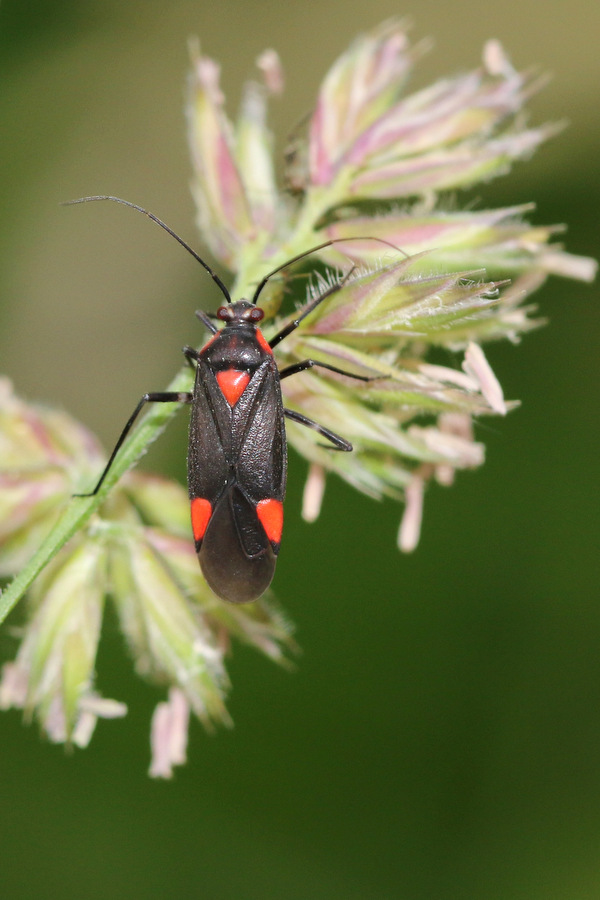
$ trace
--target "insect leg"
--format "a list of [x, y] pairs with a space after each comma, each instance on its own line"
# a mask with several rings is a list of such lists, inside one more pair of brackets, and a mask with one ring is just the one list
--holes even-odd
[[114, 460], [126, 437], [133, 425], [137, 417], [146, 403], [151, 402], [189, 403], [193, 400], [191, 392], [151, 392], [143, 395], [126, 424], [95, 487], [92, 492], [72, 495], [75, 497], [90, 497], [97, 494], [109, 471]]
[[316, 361], [312, 359], [307, 359], [301, 362], [287, 366], [279, 372], [280, 379], [285, 378], [311, 368], [315, 366], [329, 370], [342, 375], [366, 382], [379, 380], [378, 376], [368, 377], [370, 376], [362, 376], [322, 362]]
[[201, 310], [196, 310], [195, 313], [196, 316], [205, 326], [212, 334], [216, 334], [219, 329], [215, 326], [208, 314]]
[[300, 322], [327, 298], [336, 293], [345, 285], [358, 266], [353, 266], [340, 281], [322, 294], [318, 296], [308, 303], [301, 312], [299, 316], [287, 325], [268, 342], [271, 348], [278, 344], [299, 326]]
[[335, 449], [341, 451], [349, 452], [353, 450], [352, 444], [343, 438], [327, 429], [303, 415], [290, 409], [284, 408], [284, 415], [291, 420], [310, 428], [314, 430], [333, 444]]
[[187, 361], [189, 366], [195, 371], [194, 362], [197, 362], [199, 358], [199, 354], [196, 349], [188, 345], [187, 345], [182, 348], [182, 351]]

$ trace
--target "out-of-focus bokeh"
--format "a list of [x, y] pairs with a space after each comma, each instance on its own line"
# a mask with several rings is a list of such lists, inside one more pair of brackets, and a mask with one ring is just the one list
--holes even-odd
[[[100, 688], [131, 707], [125, 721], [101, 723], [89, 749], [69, 756], [22, 726], [15, 712], [0, 717], [0, 895], [4, 898], [193, 898], [263, 900], [595, 900], [600, 896], [600, 633], [598, 473], [600, 308], [597, 288], [555, 279], [536, 298], [551, 323], [518, 346], [494, 346], [488, 354], [509, 398], [520, 398], [523, 406], [504, 420], [488, 420], [478, 435], [489, 447], [484, 470], [460, 476], [455, 488], [429, 490], [421, 546], [408, 558], [394, 548], [400, 509], [367, 500], [331, 478], [320, 520], [309, 527], [298, 517], [305, 464], [292, 457], [284, 547], [273, 587], [296, 623], [303, 654], [291, 675], [238, 646], [231, 660], [233, 730], [209, 736], [193, 726], [189, 764], [168, 784], [148, 781], [148, 722], [158, 694], [137, 680], [109, 616], [99, 659]], [[58, 202], [93, 193], [115, 193], [152, 209], [197, 247], [182, 108], [188, 37], [198, 35], [206, 52], [220, 61], [231, 110], [260, 50], [273, 45], [283, 57], [289, 83], [272, 119], [281, 148], [287, 132], [310, 107], [322, 74], [355, 35], [393, 14], [415, 17], [415, 36], [434, 35], [436, 48], [420, 66], [420, 82], [476, 65], [486, 38], [499, 37], [519, 68], [536, 65], [554, 78], [531, 106], [535, 122], [567, 119], [570, 127], [528, 162], [478, 193], [480, 206], [537, 201], [536, 222], [570, 224], [566, 240], [572, 253], [599, 255], [600, 7], [585, 0], [483, 4], [462, 0], [401, 7], [386, 0], [292, 4], [227, 0], [219, 5], [196, 2], [9, 0], [0, 6], [0, 236], [0, 366], [23, 396], [62, 405], [97, 432], [109, 448], [142, 392], [163, 389], [180, 364], [180, 346], [201, 339], [193, 310], [219, 301], [212, 284], [175, 243], [130, 210], [105, 205], [61, 209]], [[145, 460], [146, 466], [185, 478], [185, 413]], [[7, 659], [15, 644], [6, 628], [0, 635], [0, 658]]]

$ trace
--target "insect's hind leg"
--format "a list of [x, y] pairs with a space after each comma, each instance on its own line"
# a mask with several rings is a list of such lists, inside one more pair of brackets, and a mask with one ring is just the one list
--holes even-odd
[[312, 429], [325, 438], [333, 445], [333, 448], [339, 451], [350, 452], [353, 450], [352, 444], [340, 436], [303, 415], [293, 410], [284, 408], [284, 415], [289, 419]]
[[109, 471], [116, 456], [143, 407], [149, 402], [174, 403], [190, 403], [193, 395], [189, 392], [151, 392], [143, 395], [126, 424], [95, 487], [92, 492], [76, 494], [72, 496], [82, 498], [94, 496], [98, 493]]

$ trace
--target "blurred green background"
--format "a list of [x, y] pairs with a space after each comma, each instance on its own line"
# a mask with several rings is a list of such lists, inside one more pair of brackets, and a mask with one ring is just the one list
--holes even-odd
[[[303, 654], [294, 674], [283, 671], [239, 646], [231, 659], [233, 729], [209, 736], [192, 726], [189, 764], [168, 784], [147, 779], [149, 718], [159, 695], [134, 677], [112, 618], [108, 618], [98, 666], [100, 690], [130, 704], [125, 721], [100, 724], [89, 749], [68, 757], [9, 712], [0, 717], [0, 896], [5, 900], [28, 898], [204, 898], [214, 900], [595, 900], [600, 897], [600, 647], [598, 471], [599, 466], [598, 288], [555, 279], [536, 297], [551, 324], [516, 346], [493, 346], [488, 354], [509, 398], [521, 398], [523, 408], [477, 432], [489, 449], [484, 470], [460, 476], [454, 489], [431, 488], [427, 497], [422, 541], [415, 555], [404, 557], [394, 547], [400, 508], [370, 501], [331, 478], [320, 521], [309, 527], [298, 516], [306, 464], [292, 457], [285, 542], [275, 582], [276, 593], [295, 622]], [[140, 394], [164, 388], [181, 361], [180, 346], [201, 340], [193, 309], [219, 301], [211, 284], [175, 243], [135, 214], [115, 207], [59, 208], [59, 201], [93, 193], [114, 193], [149, 207], [196, 246], [182, 110], [188, 35], [199, 34], [205, 52], [220, 60], [232, 111], [258, 52], [271, 45], [281, 52], [289, 82], [284, 100], [275, 105], [274, 126], [280, 140], [311, 104], [322, 74], [355, 35], [395, 13], [415, 16], [415, 36], [434, 35], [436, 48], [420, 67], [417, 83], [477, 64], [485, 38], [499, 37], [519, 67], [537, 64], [555, 77], [532, 105], [535, 122], [568, 118], [571, 127], [511, 175], [476, 192], [482, 206], [537, 201], [536, 222], [569, 222], [567, 244], [573, 252], [598, 255], [600, 8], [585, 0], [482, 4], [461, 0], [401, 7], [387, 0], [290, 4], [228, 0], [218, 5], [198, 2], [7, 0], [0, 7], [1, 122], [0, 365], [23, 396], [63, 405], [99, 434], [109, 448]], [[185, 414], [147, 457], [146, 466], [185, 478]], [[2, 660], [14, 651], [6, 629], [0, 638]]]

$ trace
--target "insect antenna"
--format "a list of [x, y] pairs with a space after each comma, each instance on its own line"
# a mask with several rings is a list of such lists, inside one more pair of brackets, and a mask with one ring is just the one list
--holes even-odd
[[164, 222], [154, 214], [140, 206], [124, 199], [115, 196], [105, 195], [92, 196], [84, 197], [69, 201], [62, 202], [61, 205], [74, 205], [86, 202], [109, 200], [132, 208], [142, 213], [166, 231], [198, 261], [208, 273], [221, 291], [228, 303], [231, 303], [231, 297], [227, 288], [219, 277], [197, 252], [183, 239]]
[[315, 246], [289, 259], [266, 275], [258, 285], [251, 301], [256, 304], [259, 296], [271, 277], [296, 262], [320, 250], [338, 243], [351, 241], [368, 240], [376, 241], [387, 246], [409, 258], [409, 255], [392, 243], [384, 239], [372, 236], [355, 236], [343, 238], [332, 239]]

